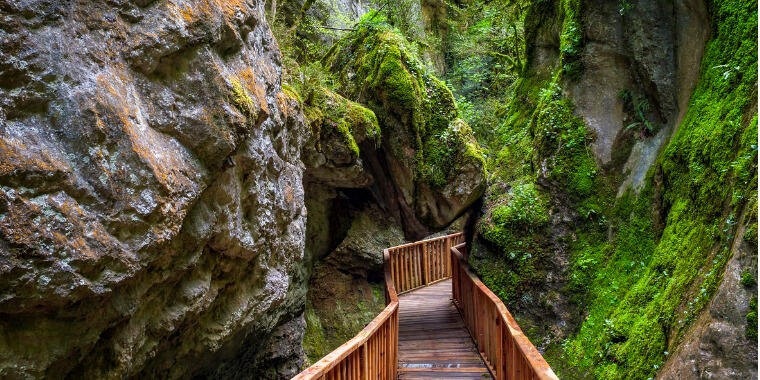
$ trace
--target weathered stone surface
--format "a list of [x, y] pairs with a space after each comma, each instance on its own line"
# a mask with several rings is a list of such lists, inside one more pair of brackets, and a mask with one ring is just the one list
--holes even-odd
[[373, 153], [380, 146], [380, 130], [374, 113], [366, 108], [326, 89], [320, 88], [309, 94], [305, 114], [312, 131], [311, 137], [304, 147], [302, 155], [307, 168], [307, 176], [312, 180], [331, 187], [360, 188], [369, 186], [373, 181], [373, 177], [365, 167], [361, 158], [362, 151]]
[[234, 361], [242, 342], [266, 341], [274, 329], [295, 318], [303, 307], [304, 281], [298, 266], [304, 250], [305, 222], [300, 154], [307, 132], [296, 103], [280, 91], [280, 54], [263, 15], [263, 1], [117, 1], [116, 2], [0, 1], [0, 330], [0, 377], [21, 378], [55, 377], [112, 378], [146, 375], [168, 378], [184, 377], [220, 365], [237, 370], [220, 373], [251, 373], [267, 355], [288, 358], [279, 362], [274, 378], [298, 368], [298, 355], [281, 355], [277, 339], [269, 339], [270, 345], [255, 345], [252, 361]]
[[403, 233], [394, 220], [385, 215], [376, 206], [371, 206], [366, 209], [362, 210], [354, 217], [345, 238], [323, 261], [337, 268], [343, 272], [351, 274], [356, 277], [382, 279], [383, 267], [383, 249], [404, 243]]
[[[669, 136], [673, 127], [679, 123], [697, 79], [702, 54], [709, 32], [706, 6], [702, 0], [683, 0], [672, 3], [653, 1], [639, 1], [622, 11], [619, 3], [605, 1], [585, 1], [583, 21], [586, 42], [581, 57], [584, 69], [579, 79], [569, 82], [567, 89], [576, 106], [575, 111], [596, 134], [593, 149], [598, 161], [603, 164], [609, 164], [613, 161], [627, 158], [631, 148], [632, 133], [624, 129], [633, 121], [625, 110], [619, 93], [624, 90], [631, 91], [646, 98], [650, 106], [647, 116]], [[640, 187], [641, 181], [637, 173], [644, 172], [650, 167], [661, 145], [651, 149], [640, 147], [638, 151], [651, 153], [635, 155], [628, 164], [632, 176], [622, 187]], [[546, 66], [546, 56], [558, 56], [542, 52], [547, 49], [537, 49], [534, 64], [539, 67]], [[544, 34], [550, 34], [550, 25], [536, 38], [551, 40]], [[648, 144], [636, 140], [634, 144]], [[662, 143], [668, 139], [655, 139]]]
[[313, 313], [305, 342], [305, 348], [311, 360], [316, 360], [355, 335], [385, 307], [383, 267], [383, 249], [404, 243], [403, 232], [395, 221], [373, 204], [369, 205], [352, 213], [352, 218], [344, 239], [330, 252], [316, 264], [309, 285], [308, 303], [310, 308], [306, 313]]

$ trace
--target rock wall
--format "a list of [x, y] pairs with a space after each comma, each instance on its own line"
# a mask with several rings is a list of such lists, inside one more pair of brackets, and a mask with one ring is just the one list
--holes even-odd
[[[751, 358], [757, 358], [756, 329], [754, 337], [748, 329], [753, 320], [757, 324], [757, 284], [747, 268], [757, 268], [757, 241], [744, 238], [745, 234], [752, 234], [754, 226], [741, 225], [738, 229], [731, 248], [731, 257], [728, 262], [721, 282], [712, 300], [696, 321], [678, 349], [670, 356], [657, 377], [658, 379], [715, 378], [749, 379], [757, 378], [757, 361]], [[754, 303], [755, 314], [752, 314]], [[748, 209], [748, 213], [755, 212]]]
[[301, 146], [308, 135], [297, 102], [280, 90], [280, 54], [264, 16], [263, 2], [200, 0], [68, 2], [44, 1], [0, 1], [0, 272], [0, 378], [76, 377], [91, 378], [157, 377], [177, 378], [200, 374], [220, 378], [245, 376], [272, 378], [289, 377], [299, 369], [305, 277], [300, 266], [304, 251], [306, 210], [303, 201]]
[[528, 66], [516, 81], [512, 100], [508, 106], [490, 165], [492, 169], [471, 261], [481, 277], [506, 303], [522, 327], [560, 376], [570, 378], [639, 378], [754, 377], [756, 364], [757, 301], [753, 296], [756, 281], [757, 179], [756, 3], [737, 1], [653, 1], [609, 2], [567, 0], [532, 3], [526, 13], [525, 31]]
[[[603, 165], [620, 165], [622, 160], [630, 174], [621, 188], [621, 193], [630, 186], [640, 190], [644, 181], [644, 175], [654, 161], [659, 149], [682, 118], [698, 77], [702, 54], [710, 29], [706, 6], [702, 0], [683, 0], [670, 3], [653, 1], [639, 2], [627, 9], [616, 3], [605, 1], [587, 1], [582, 4], [584, 10], [582, 20], [585, 42], [580, 60], [584, 69], [576, 80], [569, 81], [567, 87], [568, 94], [575, 104], [575, 111], [596, 135], [592, 147], [597, 160]], [[645, 115], [652, 121], [655, 130], [645, 132], [658, 137], [654, 139], [635, 139], [636, 132], [626, 128], [636, 120], [620, 91], [629, 91], [649, 105]]]

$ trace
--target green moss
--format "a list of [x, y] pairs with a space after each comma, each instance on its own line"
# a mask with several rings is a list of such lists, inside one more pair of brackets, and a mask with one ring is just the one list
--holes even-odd
[[452, 174], [458, 170], [468, 165], [475, 165], [485, 169], [485, 163], [482, 152], [472, 136], [472, 130], [463, 122], [459, 120], [453, 123], [451, 128], [444, 129], [438, 133], [430, 136], [424, 142], [422, 153], [422, 158], [419, 162], [418, 171], [421, 177], [435, 188], [441, 188], [448, 184]]
[[232, 100], [235, 106], [245, 115], [251, 117], [255, 109], [255, 104], [247, 90], [246, 90], [238, 79], [234, 77], [230, 77], [229, 80], [231, 86], [231, 90]]
[[303, 99], [295, 88], [283, 82], [282, 87], [282, 91], [289, 97], [295, 100], [300, 103], [303, 103]]
[[[391, 152], [398, 158], [408, 161], [409, 165], [416, 168], [417, 179], [423, 180], [435, 188], [440, 188], [448, 183], [456, 171], [451, 169], [467, 163], [483, 164], [483, 157], [472, 135], [472, 130], [457, 119], [458, 111], [452, 94], [446, 84], [430, 73], [418, 58], [407, 40], [396, 30], [381, 22], [361, 22], [356, 30], [340, 40], [322, 61], [338, 76], [342, 93], [349, 97], [358, 99], [367, 104], [377, 114]], [[410, 145], [415, 151], [414, 157], [409, 157], [407, 150]]]
[[755, 286], [755, 280], [753, 275], [752, 272], [748, 271], [744, 271], [741, 276], [740, 281], [740, 282], [744, 287], [751, 288], [754, 284]]
[[337, 133], [342, 139], [346, 147], [358, 158], [360, 154], [359, 143], [366, 141], [375, 146], [379, 145], [381, 137], [380, 127], [374, 112], [359, 104], [349, 100], [323, 87], [319, 87], [310, 92], [304, 107], [304, 113], [313, 133], [319, 135], [321, 140], [333, 133]]
[[320, 359], [325, 355], [330, 352], [329, 346], [319, 317], [311, 306], [307, 304], [304, 314], [306, 323], [306, 327], [302, 345], [307, 357], [308, 361], [307, 365], [311, 365]]
[[577, 198], [581, 198], [590, 195], [594, 186], [597, 172], [597, 166], [590, 150], [591, 136], [585, 125], [578, 117], [573, 114], [572, 106], [568, 100], [562, 97], [560, 88], [555, 84], [551, 84], [543, 90], [542, 99], [539, 104], [530, 127], [533, 135], [534, 157], [534, 166], [545, 166], [549, 180], [565, 186], [566, 191]]
[[562, 28], [560, 36], [560, 60], [562, 63], [562, 74], [571, 79], [577, 78], [582, 70], [581, 52], [583, 47], [581, 15], [581, 0], [561, 0], [561, 7]]
[[753, 296], [750, 301], [749, 306], [748, 312], [746, 316], [747, 326], [745, 331], [745, 335], [748, 339], [753, 341], [757, 340], [758, 336], [757, 326], [758, 324], [758, 310], [757, 297]]
[[378, 314], [382, 311], [385, 305], [385, 299], [382, 284], [370, 284], [371, 296], [366, 299], [361, 299], [357, 302], [352, 303], [339, 300], [333, 306], [316, 308], [308, 302], [305, 310], [306, 328], [303, 343], [303, 348], [311, 365], [356, 335]]
[[743, 239], [751, 245], [756, 246], [758, 241], [757, 240], [758, 227], [757, 223], [752, 223], [754, 224], [751, 224], [747, 227], [743, 236]]
[[486, 284], [500, 297], [511, 302], [516, 302], [522, 290], [540, 280], [543, 270], [540, 262], [548, 253], [545, 246], [545, 228], [548, 223], [547, 196], [541, 192], [535, 184], [529, 182], [516, 184], [506, 193], [492, 196], [489, 200], [488, 212], [482, 220], [479, 229], [480, 235], [497, 249], [499, 255], [482, 259], [474, 258], [471, 263]]

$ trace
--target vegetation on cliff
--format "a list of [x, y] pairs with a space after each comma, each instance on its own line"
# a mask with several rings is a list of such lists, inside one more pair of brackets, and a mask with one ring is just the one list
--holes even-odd
[[[364, 102], [379, 115], [380, 124], [387, 130], [389, 148], [397, 158], [410, 161], [409, 166], [416, 168], [416, 177], [425, 181], [435, 188], [442, 188], [457, 174], [457, 169], [473, 163], [482, 167], [483, 159], [469, 127], [458, 118], [458, 110], [450, 89], [428, 69], [418, 57], [414, 48], [399, 31], [388, 24], [383, 16], [371, 11], [357, 24], [356, 29], [337, 42], [322, 60], [337, 77], [341, 93]], [[406, 148], [412, 148], [415, 152], [414, 157], [407, 157]]]
[[[547, 359], [561, 375], [573, 378], [653, 378], [715, 292], [736, 238], [734, 234], [738, 225], [747, 226], [749, 244], [756, 229], [757, 187], [757, 97], [757, 16], [755, 5], [739, 1], [714, 1], [711, 5], [713, 35], [705, 50], [699, 82], [692, 96], [685, 117], [649, 172], [644, 189], [616, 197], [614, 190], [621, 178], [612, 170], [599, 168], [590, 149], [594, 136], [573, 112], [573, 104], [560, 88], [577, 78], [582, 65], [578, 58], [582, 45], [579, 2], [545, 2], [531, 4], [524, 21], [527, 42], [542, 22], [561, 24], [559, 65], [549, 74], [526, 70], [516, 77], [502, 119], [492, 124], [497, 133], [488, 140], [490, 177], [485, 214], [480, 225], [480, 236], [497, 254], [475, 255], [472, 260], [487, 285], [519, 313], [530, 288], [542, 285], [558, 248], [569, 251], [568, 280], [560, 291], [570, 295], [578, 312], [584, 314], [576, 329], [565, 339], [547, 344]], [[567, 240], [557, 241], [549, 238], [547, 221], [560, 216], [571, 218]], [[523, 323], [534, 342], [541, 342], [551, 327]], [[747, 336], [756, 335], [756, 306], [749, 309]], [[552, 226], [564, 225], [556, 220]]]
[[[353, 225], [362, 219], [362, 207], [373, 202], [384, 204], [384, 212], [397, 219], [392, 224], [412, 226], [405, 232], [419, 235], [449, 224], [483, 193], [484, 159], [470, 127], [461, 119], [451, 90], [420, 60], [418, 45], [404, 37], [412, 30], [405, 28], [409, 20], [401, 15], [371, 11], [336, 35], [330, 30], [321, 30], [318, 25], [330, 21], [318, 13], [322, 5], [305, 2], [295, 16], [279, 13], [284, 22], [274, 28], [284, 54], [286, 90], [301, 103], [306, 120], [311, 127], [311, 138], [304, 150], [304, 162], [307, 167], [306, 178], [316, 186], [332, 187], [325, 193], [352, 200], [349, 211], [334, 211], [328, 206], [316, 206], [317, 202], [333, 202], [328, 198], [308, 203], [310, 231], [330, 231], [332, 244], [314, 258], [306, 320], [307, 326], [303, 347], [312, 362], [340, 345], [360, 330], [378, 310], [383, 301], [360, 295], [367, 286], [376, 286], [378, 275], [371, 259], [354, 266], [349, 260], [359, 251], [343, 249], [343, 245], [353, 238], [341, 225]], [[362, 233], [376, 239], [394, 230], [378, 223]], [[378, 256], [392, 241], [375, 248], [369, 256]], [[344, 188], [361, 189], [371, 187], [374, 192], [343, 192]], [[292, 9], [296, 3], [285, 2], [282, 9]], [[337, 226], [317, 226], [321, 222]], [[357, 266], [366, 269], [356, 274]]]

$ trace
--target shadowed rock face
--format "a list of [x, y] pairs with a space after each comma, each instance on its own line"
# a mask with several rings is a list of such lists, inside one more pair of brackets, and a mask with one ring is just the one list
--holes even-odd
[[280, 91], [280, 54], [263, 15], [263, 1], [194, 0], [81, 2], [0, 0], [0, 331], [0, 377], [21, 378], [43, 377], [118, 378], [143, 375], [173, 379], [199, 373], [220, 377], [259, 373], [266, 377], [285, 377], [297, 372], [301, 355], [298, 343], [282, 350], [281, 341], [269, 338], [274, 330], [300, 341], [305, 285], [298, 265], [304, 251], [305, 223], [300, 152], [307, 133], [297, 103]]

